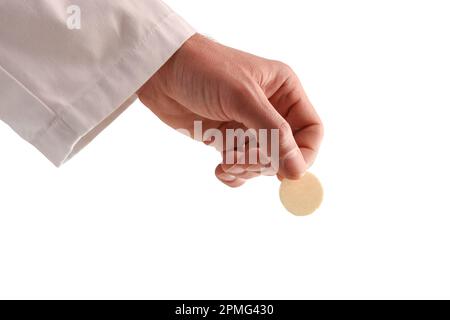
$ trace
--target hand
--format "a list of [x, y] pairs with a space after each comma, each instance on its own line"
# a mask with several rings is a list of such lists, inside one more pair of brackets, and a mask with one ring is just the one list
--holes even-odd
[[[295, 73], [286, 65], [280, 62], [265, 59], [221, 45], [198, 34], [188, 40], [177, 52], [138, 92], [140, 100], [156, 114], [165, 123], [176, 129], [187, 129], [192, 133], [195, 121], [202, 121], [203, 129], [216, 128], [223, 131], [229, 128], [279, 129], [279, 178], [298, 179], [313, 162], [317, 154], [323, 133], [323, 128], [320, 120], [304, 91]], [[243, 184], [245, 180], [259, 175], [261, 172], [256, 165], [240, 164], [233, 165], [222, 163], [216, 168], [216, 175], [223, 182], [232, 187], [237, 187]]]

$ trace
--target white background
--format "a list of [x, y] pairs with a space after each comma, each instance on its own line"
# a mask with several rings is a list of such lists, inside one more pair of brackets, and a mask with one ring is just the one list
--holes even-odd
[[296, 70], [325, 124], [326, 135], [320, 155], [312, 170], [322, 181], [325, 189], [325, 200], [320, 210], [308, 218], [293, 217], [279, 203], [277, 179], [265, 177], [250, 182], [240, 189], [229, 189], [216, 180], [213, 173], [220, 158], [215, 151], [181, 136], [161, 123], [153, 114], [137, 102], [81, 153], [61, 169], [55, 169], [47, 160], [4, 125], [0, 124], [0, 298], [254, 298], [450, 298], [450, 203], [449, 199], [450, 75], [449, 1], [323, 1], [170, 0], [169, 4], [201, 31], [228, 45], [288, 63]]

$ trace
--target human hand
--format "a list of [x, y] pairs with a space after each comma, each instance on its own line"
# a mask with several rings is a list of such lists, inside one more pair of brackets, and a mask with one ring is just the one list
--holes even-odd
[[[279, 129], [279, 168], [278, 173], [279, 178], [299, 179], [313, 162], [317, 154], [323, 133], [323, 128], [320, 120], [304, 91], [299, 80], [291, 68], [280, 62], [265, 59], [221, 45], [197, 33], [185, 43], [177, 52], [138, 92], [139, 99], [167, 124], [176, 129], [186, 129], [193, 135], [194, 121], [201, 121], [204, 131], [213, 128], [223, 131], [227, 129]], [[224, 183], [232, 187], [238, 187], [248, 179], [260, 175], [264, 168], [263, 164], [238, 163], [232, 164], [223, 162], [216, 169], [216, 176]], [[225, 152], [236, 152], [236, 150], [222, 150], [225, 158]]]

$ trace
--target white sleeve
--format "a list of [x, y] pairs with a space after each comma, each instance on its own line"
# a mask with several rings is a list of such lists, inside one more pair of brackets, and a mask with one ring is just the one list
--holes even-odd
[[44, 0], [0, 0], [0, 118], [40, 151], [57, 166], [62, 164], [92, 139], [135, 99], [135, 93], [195, 32], [190, 26], [160, 0]]

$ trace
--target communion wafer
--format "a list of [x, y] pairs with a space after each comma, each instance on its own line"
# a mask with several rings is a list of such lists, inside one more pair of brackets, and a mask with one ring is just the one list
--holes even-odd
[[313, 174], [308, 172], [300, 180], [294, 180], [284, 179], [281, 184], [280, 189], [280, 198], [283, 205], [288, 211], [297, 216], [305, 216], [311, 214], [318, 209], [322, 202], [323, 196], [323, 190], [320, 182]]

